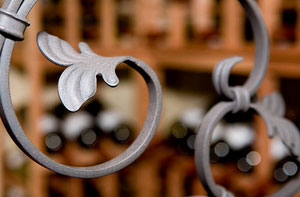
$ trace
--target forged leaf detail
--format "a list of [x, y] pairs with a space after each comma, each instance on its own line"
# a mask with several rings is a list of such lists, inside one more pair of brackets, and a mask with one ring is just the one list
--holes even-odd
[[80, 53], [76, 52], [67, 42], [45, 32], [40, 32], [37, 37], [38, 46], [43, 54], [52, 62], [58, 65], [67, 67], [60, 77], [58, 85], [58, 92], [61, 100], [68, 110], [72, 111], [76, 111], [80, 108], [82, 104], [95, 95], [97, 88], [97, 76], [102, 76], [105, 83], [112, 87], [119, 85], [119, 80], [115, 72], [117, 66], [127, 60], [131, 60], [133, 58], [124, 56], [120, 57], [105, 57], [95, 54], [86, 43], [80, 42], [78, 48], [79, 46]]
[[300, 134], [298, 128], [290, 121], [284, 118], [283, 118], [285, 111], [285, 105], [282, 96], [277, 92], [272, 94], [265, 97], [262, 102], [255, 104], [255, 109], [263, 116], [267, 123], [268, 126], [273, 128], [269, 128], [269, 135], [271, 138], [277, 133], [281, 140], [289, 150], [292, 155], [297, 158], [300, 158]]
[[261, 103], [262, 105], [267, 111], [275, 116], [279, 117], [283, 117], [285, 113], [285, 105], [284, 100], [279, 92], [275, 92], [269, 95], [264, 97]]

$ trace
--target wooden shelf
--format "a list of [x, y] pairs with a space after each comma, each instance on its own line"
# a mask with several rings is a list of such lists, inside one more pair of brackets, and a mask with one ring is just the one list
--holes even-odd
[[[253, 67], [254, 50], [253, 45], [243, 40], [244, 35], [244, 15], [236, 0], [224, 0], [222, 4], [217, 6], [220, 12], [220, 16], [219, 27], [213, 31], [218, 32], [217, 44], [206, 44], [206, 39], [200, 44], [195, 44], [193, 40], [188, 42], [186, 25], [188, 25], [187, 14], [190, 1], [170, 1], [166, 4], [163, 0], [158, 5], [163, 7], [161, 13], [167, 19], [159, 21], [162, 27], [156, 36], [162, 39], [162, 43], [156, 43], [148, 36], [154, 33], [145, 31], [151, 26], [147, 22], [151, 21], [158, 16], [149, 11], [149, 0], [139, 0], [135, 1], [141, 7], [132, 14], [133, 21], [130, 21], [132, 27], [131, 36], [133, 41], [124, 47], [116, 33], [118, 27], [116, 23], [116, 6], [119, 1], [109, 0], [104, 0], [97, 4], [97, 9], [101, 10], [98, 16], [98, 25], [95, 29], [99, 35], [93, 42], [88, 42], [91, 48], [98, 54], [105, 56], [134, 56], [148, 63], [156, 72], [163, 85], [165, 77], [165, 70], [170, 69], [203, 73], [211, 73], [215, 65], [222, 59], [238, 55], [244, 57], [244, 61], [240, 63], [231, 72], [238, 75], [247, 75]], [[38, 126], [39, 117], [44, 113], [41, 95], [44, 83], [43, 75], [60, 72], [65, 68], [54, 65], [41, 55], [37, 48], [36, 39], [37, 32], [42, 30], [43, 24], [43, 10], [47, 10], [47, 5], [39, 2], [32, 12], [29, 19], [31, 24], [26, 33], [25, 41], [16, 45], [11, 63], [26, 71], [30, 79], [31, 98], [28, 116], [29, 135], [35, 145], [42, 149], [42, 138]], [[175, 153], [161, 145], [163, 136], [156, 136], [154, 141], [143, 156], [125, 170], [132, 176], [131, 181], [137, 184], [133, 186], [135, 194], [154, 196], [161, 190], [159, 182], [161, 178], [158, 171], [161, 164]], [[290, 78], [300, 78], [300, 33], [296, 42], [285, 48], [281, 48], [272, 42], [269, 68], [268, 73], [259, 92], [260, 97], [279, 88], [278, 84], [281, 77]], [[256, 150], [266, 159], [251, 178], [238, 175], [232, 175], [232, 187], [249, 191], [256, 190], [261, 182], [253, 183], [257, 179], [268, 182], [272, 174], [264, 169], [271, 169], [272, 164], [268, 152], [268, 140], [263, 122], [256, 121], [256, 126], [259, 140], [255, 142]], [[53, 4], [51, 10], [62, 10], [63, 25], [58, 33], [74, 47], [82, 40], [82, 15], [81, 0], [61, 0], [59, 5]], [[60, 156], [53, 156], [54, 160], [61, 162], [68, 162], [74, 165], [82, 165], [94, 163], [110, 158], [124, 151], [125, 147], [113, 145], [111, 141], [104, 141], [99, 149], [87, 152], [80, 149], [76, 146], [69, 146], [66, 155]], [[196, 174], [193, 158], [180, 156], [175, 157], [174, 162], [166, 173], [166, 195], [173, 196], [184, 195], [184, 180], [187, 172]], [[31, 196], [47, 196], [45, 177], [51, 173], [31, 162], [30, 167], [29, 192]], [[275, 14], [280, 12], [282, 0], [278, 0], [279, 5], [267, 0], [259, 0], [270, 34], [271, 40], [273, 39], [277, 29], [280, 29], [280, 17]], [[122, 187], [117, 173], [106, 177], [95, 179], [95, 185], [107, 196], [120, 196], [117, 192]], [[138, 106], [137, 113], [139, 117], [139, 126], [143, 124], [143, 115], [147, 109], [147, 102], [143, 99], [146, 93], [139, 78], [135, 76]], [[71, 188], [67, 196], [82, 196], [83, 180], [65, 178]], [[222, 183], [229, 175], [225, 166], [212, 165], [212, 171], [217, 174], [216, 179]], [[205, 195], [205, 191], [196, 177], [192, 182], [194, 194]], [[206, 17], [216, 16], [216, 10], [209, 10]], [[6, 178], [0, 174], [0, 182]], [[144, 16], [146, 10], [149, 16]], [[296, 26], [300, 26], [299, 19]], [[3, 192], [0, 184], [0, 193]], [[146, 179], [142, 173], [146, 174]]]

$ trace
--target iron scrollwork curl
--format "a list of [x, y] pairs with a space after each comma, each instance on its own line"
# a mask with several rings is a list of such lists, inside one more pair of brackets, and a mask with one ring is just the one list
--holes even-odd
[[[145, 150], [153, 136], [158, 124], [161, 110], [161, 87], [157, 77], [150, 67], [143, 62], [132, 57], [104, 57], [97, 55], [84, 43], [79, 44], [80, 53], [76, 52], [68, 43], [56, 37], [43, 32], [38, 35], [38, 45], [45, 56], [51, 61], [56, 64], [67, 67], [61, 76], [59, 83], [59, 95], [65, 106], [71, 111], [77, 111], [83, 103], [95, 94], [97, 82], [96, 76], [100, 75], [109, 86], [116, 86], [119, 81], [115, 73], [116, 67], [121, 63], [125, 63], [140, 73], [147, 83], [149, 94], [149, 103], [148, 114], [143, 128], [134, 143], [123, 153], [110, 161], [92, 167], [75, 167], [63, 165], [55, 162], [42, 153], [32, 144], [23, 131], [17, 119], [12, 105], [9, 86], [10, 59], [15, 42], [23, 39], [24, 32], [29, 23], [25, 18], [37, 0], [5, 0], [0, 11], [0, 46], [1, 50], [0, 67], [0, 110], [1, 118], [8, 132], [17, 145], [31, 158], [42, 166], [59, 173], [70, 176], [84, 178], [90, 178], [102, 176], [115, 172], [130, 164]], [[298, 129], [289, 121], [283, 118], [284, 110], [284, 104], [280, 95], [276, 93], [266, 97], [262, 102], [252, 103], [250, 98], [255, 94], [265, 75], [269, 57], [269, 41], [267, 32], [258, 8], [254, 0], [239, 0], [249, 18], [254, 31], [256, 47], [255, 60], [255, 65], [249, 78], [244, 86], [234, 87], [229, 86], [228, 81], [231, 69], [237, 63], [242, 61], [242, 57], [229, 58], [220, 62], [216, 67], [213, 74], [213, 82], [218, 93], [226, 96], [233, 100], [229, 102], [221, 102], [211, 109], [205, 117], [196, 138], [195, 149], [195, 158], [198, 175], [209, 194], [216, 196], [232, 196], [234, 195], [222, 187], [215, 184], [211, 174], [209, 163], [209, 153], [210, 141], [214, 127], [228, 112], [246, 111], [253, 108], [265, 120], [269, 136], [273, 137], [276, 132], [293, 155], [299, 159], [300, 151], [300, 138]], [[282, 196], [291, 195], [299, 189], [299, 181], [293, 180], [280, 189], [274, 196]]]
[[[231, 112], [234, 113], [241, 111], [247, 112], [250, 108], [258, 113], [264, 120], [268, 130], [268, 134], [271, 139], [277, 133], [283, 143], [289, 150], [292, 156], [300, 160], [300, 135], [296, 126], [290, 121], [283, 118], [285, 111], [283, 99], [279, 93], [274, 93], [264, 98], [263, 101], [255, 103], [251, 102], [251, 97], [255, 94], [265, 75], [268, 66], [269, 54], [269, 39], [267, 31], [258, 7], [254, 0], [239, 0], [245, 11], [249, 19], [252, 26], [255, 38], [256, 51], [255, 54], [255, 64], [249, 78], [243, 86], [232, 87], [228, 84], [230, 72], [234, 65], [243, 59], [239, 57], [228, 58], [218, 63], [213, 72], [213, 83], [218, 93], [227, 97], [233, 101], [229, 102], [221, 102], [215, 105], [207, 114], [203, 120], [196, 138], [195, 147], [195, 160], [198, 175], [209, 194], [213, 196], [234, 196], [234, 194], [214, 182], [210, 168], [210, 160], [209, 153], [210, 143], [213, 131], [218, 122], [227, 114]], [[272, 196], [285, 196], [294, 194], [299, 188], [299, 182], [293, 181], [288, 183]]]
[[[105, 82], [111, 86], [116, 86], [119, 81], [115, 73], [115, 69], [120, 63], [124, 63], [136, 70], [144, 79], [148, 87], [149, 95], [148, 113], [142, 129], [134, 142], [122, 153], [113, 159], [98, 165], [87, 167], [74, 167], [61, 164], [54, 161], [38, 150], [32, 143], [25, 134], [18, 121], [13, 108], [10, 94], [9, 81], [10, 61], [15, 41], [22, 40], [25, 29], [29, 23], [27, 23], [25, 18], [37, 0], [5, 0], [0, 11], [0, 45], [1, 49], [0, 68], [0, 108], [1, 118], [9, 134], [20, 149], [36, 162], [45, 167], [58, 173], [69, 176], [81, 178], [91, 178], [103, 176], [113, 173], [127, 166], [140, 156], [148, 146], [157, 128], [161, 113], [162, 97], [162, 92], [160, 83], [154, 71], [144, 62], [135, 58], [127, 56], [121, 57], [105, 57], [97, 55], [84, 43], [79, 43], [80, 54], [75, 51], [68, 43], [44, 32], [38, 33], [38, 45], [45, 56], [51, 61], [59, 65], [68, 67], [61, 76], [59, 83], [59, 95], [64, 105], [71, 111], [77, 111], [84, 102], [96, 94], [97, 76], [101, 75]], [[13, 21], [12, 25], [6, 21]]]

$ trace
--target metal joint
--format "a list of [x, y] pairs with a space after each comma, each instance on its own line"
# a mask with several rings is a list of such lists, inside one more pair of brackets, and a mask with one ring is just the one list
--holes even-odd
[[[62, 74], [58, 86], [60, 98], [66, 107], [72, 111], [77, 111], [83, 103], [95, 95], [97, 80], [96, 76], [101, 76], [109, 86], [116, 86], [120, 82], [115, 72], [116, 67], [121, 63], [125, 63], [140, 73], [148, 85], [149, 99], [148, 113], [143, 127], [137, 138], [126, 151], [109, 161], [91, 167], [76, 167], [64, 165], [54, 161], [39, 151], [29, 140], [17, 119], [11, 100], [9, 84], [10, 61], [15, 41], [22, 40], [25, 29], [29, 24], [25, 18], [37, 0], [5, 0], [0, 11], [0, 47], [1, 51], [0, 62], [0, 112], [1, 118], [9, 134], [18, 146], [33, 160], [43, 166], [58, 173], [70, 176], [84, 178], [91, 178], [103, 176], [113, 173], [127, 166], [140, 156], [149, 144], [157, 128], [161, 113], [162, 97], [161, 87], [157, 76], [149, 66], [140, 60], [128, 56], [118, 57], [104, 57], [96, 54], [84, 43], [79, 44], [80, 53], [76, 52], [68, 43], [56, 37], [43, 32], [38, 34], [38, 44], [43, 54], [55, 64], [67, 67]], [[231, 102], [220, 102], [211, 109], [204, 118], [196, 138], [195, 147], [195, 157], [197, 173], [209, 195], [227, 197], [234, 195], [214, 182], [210, 168], [209, 148], [213, 130], [219, 121], [228, 113], [253, 109], [265, 120], [270, 139], [277, 133], [292, 155], [300, 160], [300, 135], [298, 130], [292, 122], [283, 118], [285, 110], [283, 100], [280, 94], [276, 93], [265, 97], [261, 102], [251, 103], [250, 98], [255, 94], [265, 75], [269, 58], [269, 40], [265, 25], [255, 0], [238, 0], [244, 8], [249, 18], [254, 31], [256, 47], [255, 64], [249, 78], [243, 86], [230, 87], [228, 81], [231, 70], [236, 63], [243, 61], [241, 57], [228, 58], [218, 63], [213, 72], [213, 83], [218, 93], [224, 95], [232, 100]], [[299, 177], [286, 185], [272, 196], [290, 196], [300, 188]]]
[[237, 113], [237, 112], [241, 111], [245, 112], [249, 110], [251, 102], [250, 94], [248, 90], [246, 88], [240, 87], [236, 87], [231, 89], [234, 94], [234, 98], [236, 105], [234, 109], [233, 108], [233, 113]]
[[[235, 113], [239, 111], [248, 111], [250, 108], [257, 112], [264, 120], [266, 124], [270, 138], [277, 134], [286, 147], [289, 149], [291, 155], [299, 160], [300, 152], [300, 135], [296, 126], [290, 121], [282, 117], [285, 111], [284, 102], [279, 93], [274, 93], [265, 97], [261, 102], [251, 103], [251, 97], [255, 94], [265, 75], [268, 67], [269, 53], [269, 39], [265, 24], [255, 0], [239, 0], [249, 18], [254, 32], [256, 48], [255, 59], [255, 64], [249, 78], [243, 86], [229, 86], [229, 78], [231, 70], [235, 65], [244, 59], [237, 56], [225, 59], [219, 62], [214, 69], [213, 74], [213, 83], [218, 94], [223, 95], [232, 100], [231, 102], [221, 102], [217, 104], [207, 113], [202, 122], [197, 135], [195, 145], [195, 157], [197, 173], [203, 185], [210, 196], [222, 196], [226, 197], [233, 196], [231, 192], [220, 186], [214, 182], [210, 168], [210, 158], [209, 153], [210, 143], [214, 129], [219, 121], [227, 114], [231, 112]], [[289, 183], [271, 196], [288, 196], [294, 194], [300, 188], [300, 184], [294, 181]], [[299, 180], [300, 176], [296, 179]]]
[[24, 39], [24, 34], [26, 27], [30, 25], [28, 21], [24, 18], [18, 16], [17, 14], [10, 12], [7, 10], [1, 8], [0, 11], [0, 34], [1, 32], [4, 36], [13, 40], [20, 41]]

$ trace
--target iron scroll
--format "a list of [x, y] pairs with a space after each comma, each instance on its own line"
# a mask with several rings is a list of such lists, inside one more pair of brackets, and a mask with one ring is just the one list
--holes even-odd
[[[233, 101], [229, 102], [221, 102], [215, 105], [205, 116], [198, 131], [195, 144], [195, 158], [197, 173], [203, 185], [210, 196], [220, 196], [225, 197], [234, 196], [234, 194], [214, 182], [210, 168], [210, 160], [209, 153], [210, 143], [213, 131], [218, 122], [229, 112], [235, 113], [241, 111], [247, 111], [251, 108], [258, 113], [263, 118], [266, 123], [269, 137], [272, 138], [276, 133], [289, 150], [292, 156], [300, 160], [300, 135], [298, 130], [292, 122], [283, 118], [285, 111], [283, 99], [279, 93], [274, 93], [264, 98], [263, 101], [255, 103], [251, 102], [251, 97], [255, 94], [265, 75], [268, 66], [269, 54], [269, 39], [267, 31], [258, 7], [254, 0], [239, 0], [245, 11], [249, 19], [252, 26], [255, 38], [256, 51], [255, 56], [255, 64], [248, 80], [244, 86], [239, 86], [233, 87], [229, 86], [228, 81], [231, 69], [237, 63], [243, 60], [241, 57], [234, 57], [223, 60], [215, 67], [213, 74], [213, 81], [215, 88], [219, 94], [224, 95]], [[272, 196], [282, 196], [293, 195], [300, 187], [295, 180], [288, 183]]]
[[[130, 164], [142, 154], [149, 144], [157, 128], [160, 117], [162, 101], [162, 92], [160, 83], [156, 75], [150, 67], [144, 62], [132, 57], [104, 57], [94, 54], [85, 43], [80, 43], [79, 47], [82, 53], [78, 54], [64, 41], [43, 32], [38, 35], [38, 44], [43, 53], [48, 59], [57, 64], [65, 66], [69, 66], [62, 75], [60, 80], [59, 87], [60, 98], [69, 110], [76, 111], [80, 106], [84, 102], [95, 94], [96, 88], [96, 76], [101, 75], [106, 83], [111, 86], [116, 86], [119, 80], [115, 74], [116, 67], [121, 63], [125, 63], [142, 75], [148, 87], [149, 97], [148, 113], [143, 127], [136, 139], [126, 151], [111, 160], [101, 164], [89, 167], [73, 167], [57, 163], [45, 155], [36, 148], [27, 137], [21, 127], [18, 121], [12, 105], [10, 93], [9, 82], [10, 61], [13, 48], [16, 40], [22, 39], [19, 35], [23, 35], [25, 29], [27, 25], [24, 25], [25, 18], [37, 0], [6, 0], [0, 12], [0, 45], [1, 49], [0, 68], [0, 108], [1, 118], [10, 136], [23, 152], [36, 162], [45, 167], [58, 173], [69, 176], [81, 178], [91, 178], [104, 176], [116, 172]], [[3, 13], [8, 13], [4, 17], [10, 17], [9, 20], [3, 20]], [[16, 22], [11, 24], [6, 22], [11, 20]], [[82, 85], [76, 90], [78, 83]], [[18, 30], [17, 35], [13, 30]]]
[[[135, 58], [126, 56], [122, 57], [104, 57], [96, 54], [84, 43], [79, 44], [80, 53], [76, 52], [68, 43], [56, 37], [43, 32], [39, 33], [37, 39], [40, 50], [49, 60], [58, 65], [67, 67], [61, 76], [58, 87], [60, 97], [64, 105], [71, 111], [77, 111], [84, 102], [95, 95], [97, 81], [95, 77], [100, 75], [109, 86], [116, 86], [119, 82], [115, 72], [116, 67], [121, 63], [125, 63], [141, 74], [146, 82], [149, 93], [149, 100], [148, 113], [143, 127], [137, 138], [125, 152], [110, 161], [91, 167], [76, 167], [68, 166], [57, 163], [39, 151], [26, 136], [17, 119], [12, 105], [9, 84], [10, 61], [15, 42], [23, 39], [24, 32], [29, 23], [25, 18], [38, 0], [5, 0], [0, 11], [0, 47], [1, 51], [0, 64], [0, 112], [1, 118], [9, 134], [20, 149], [36, 162], [43, 166], [60, 174], [81, 178], [93, 178], [111, 174], [127, 166], [140, 156], [149, 144], [157, 128], [161, 112], [162, 98], [162, 90], [157, 76], [147, 64]], [[251, 102], [251, 97], [255, 94], [265, 75], [268, 66], [269, 54], [269, 41], [267, 31], [258, 7], [254, 0], [239, 0], [251, 22], [256, 40], [255, 65], [247, 81], [244, 86], [233, 87], [229, 86], [228, 81], [231, 69], [236, 63], [243, 61], [241, 57], [228, 58], [220, 62], [213, 71], [213, 83], [218, 93], [224, 95], [232, 100], [231, 102], [220, 102], [209, 111], [203, 120], [196, 138], [195, 149], [195, 158], [198, 175], [209, 194], [215, 196], [233, 196], [233, 194], [214, 182], [209, 165], [209, 152], [210, 142], [213, 130], [217, 123], [229, 112], [247, 111], [252, 108], [265, 120], [269, 136], [272, 137], [277, 134], [293, 155], [299, 160], [300, 152], [300, 137], [298, 129], [289, 121], [283, 118], [284, 112], [284, 102], [279, 94], [275, 93], [266, 97], [262, 101], [255, 103]], [[299, 177], [284, 186], [273, 196], [283, 196], [292, 195], [300, 188]]]

